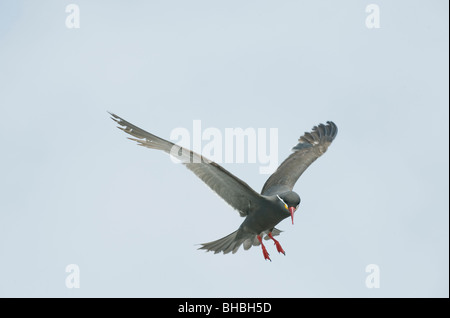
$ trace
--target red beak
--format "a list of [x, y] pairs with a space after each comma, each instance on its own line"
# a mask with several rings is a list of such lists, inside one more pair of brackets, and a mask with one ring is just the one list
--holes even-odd
[[291, 215], [292, 223], [293, 225], [294, 223], [294, 216], [295, 208], [293, 207], [289, 207], [289, 211]]

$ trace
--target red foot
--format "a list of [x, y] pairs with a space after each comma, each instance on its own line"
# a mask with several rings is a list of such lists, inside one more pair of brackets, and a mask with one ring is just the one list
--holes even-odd
[[267, 260], [271, 261], [270, 256], [269, 258], [269, 254], [266, 249], [262, 242], [261, 236], [258, 235], [257, 238], [259, 241], [261, 245], [263, 253], [265, 260]]
[[285, 252], [282, 248], [279, 242], [273, 237], [271, 232], [269, 232], [268, 235], [274, 242], [276, 246], [277, 250], [279, 253], [283, 253], [285, 256]]

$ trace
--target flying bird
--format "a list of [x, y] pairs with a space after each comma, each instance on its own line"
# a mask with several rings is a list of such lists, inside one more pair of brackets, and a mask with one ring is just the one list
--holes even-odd
[[326, 151], [336, 136], [338, 131], [337, 126], [329, 120], [326, 125], [320, 124], [312, 128], [312, 132], [307, 132], [298, 139], [297, 145], [292, 148], [292, 154], [286, 158], [265, 183], [260, 194], [255, 191], [246, 183], [216, 163], [190, 150], [156, 136], [132, 124], [113, 113], [110, 113], [112, 119], [119, 124], [118, 128], [134, 137], [129, 139], [136, 141], [138, 145], [153, 149], [161, 150], [175, 157], [238, 212], [245, 219], [238, 229], [232, 233], [218, 240], [203, 244], [199, 249], [226, 254], [230, 252], [236, 253], [242, 244], [245, 251], [252, 246], [261, 245], [263, 254], [265, 260], [270, 260], [269, 254], [262, 241], [272, 239], [278, 252], [285, 255], [285, 251], [274, 237], [282, 232], [274, 226], [289, 216], [294, 224], [294, 213], [298, 208], [301, 200], [298, 194], [292, 190], [298, 179], [309, 166]]

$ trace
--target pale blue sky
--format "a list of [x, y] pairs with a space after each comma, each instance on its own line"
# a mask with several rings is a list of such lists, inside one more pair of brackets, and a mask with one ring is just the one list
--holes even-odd
[[[379, 297], [448, 296], [449, 269], [448, 96], [448, 1], [194, 1], [30, 1], [0, 0], [0, 142], [1, 146], [0, 213], [0, 296], [80, 297], [103, 296], [193, 297]], [[278, 255], [271, 243], [266, 244], [273, 262], [265, 262], [259, 246], [227, 256], [198, 251], [196, 244], [215, 240], [235, 231], [243, 219], [189, 171], [173, 163], [165, 154], [135, 146], [110, 120], [106, 110], [112, 111], [165, 139], [176, 126], [192, 129], [193, 120], [201, 119], [203, 127], [278, 128], [280, 163], [287, 155], [299, 136], [320, 122], [334, 120], [340, 131], [329, 151], [309, 168], [294, 188], [303, 200], [292, 226], [287, 218], [278, 227], [284, 231], [279, 238], [287, 256]], [[258, 173], [260, 164], [223, 164], [259, 192], [267, 176]], [[381, 6], [381, 29], [367, 29], [365, 8], [371, 2]], [[67, 29], [65, 6], [73, 2], [80, 6], [81, 29]], [[65, 288], [65, 266], [76, 263], [80, 268], [80, 289]], [[367, 290], [365, 283], [367, 264], [379, 264], [381, 288]]]

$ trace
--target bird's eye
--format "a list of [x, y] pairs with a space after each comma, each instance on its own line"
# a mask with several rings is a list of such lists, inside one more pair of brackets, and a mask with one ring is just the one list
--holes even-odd
[[288, 209], [288, 205], [286, 204], [285, 203], [285, 208]]

